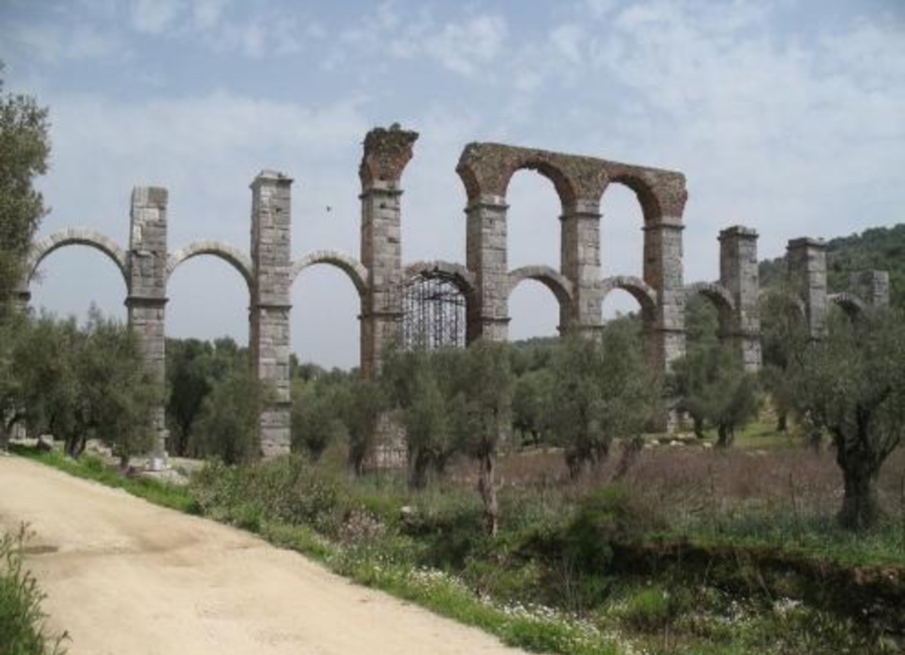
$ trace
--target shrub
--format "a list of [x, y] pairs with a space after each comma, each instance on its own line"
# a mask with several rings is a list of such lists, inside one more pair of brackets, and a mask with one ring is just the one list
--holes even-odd
[[658, 585], [654, 585], [637, 589], [625, 599], [618, 613], [623, 623], [631, 629], [640, 632], [657, 633], [672, 624], [678, 614], [679, 604], [676, 600], [675, 596], [663, 587]]
[[33, 576], [23, 568], [22, 551], [29, 535], [23, 525], [17, 534], [5, 534], [0, 540], [0, 636], [4, 655], [38, 655], [62, 653], [61, 643], [63, 636], [51, 641], [44, 633], [44, 622], [45, 616], [40, 607], [44, 595], [39, 589]]
[[564, 556], [571, 558], [581, 571], [589, 573], [604, 573], [610, 568], [614, 554], [613, 545], [638, 542], [645, 532], [655, 526], [656, 520], [652, 513], [622, 486], [613, 485], [589, 496], [582, 503], [574, 519], [565, 532]]

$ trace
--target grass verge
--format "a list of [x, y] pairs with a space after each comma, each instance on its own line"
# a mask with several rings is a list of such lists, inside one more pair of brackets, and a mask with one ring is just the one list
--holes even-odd
[[48, 637], [44, 628], [45, 616], [40, 607], [44, 597], [31, 573], [24, 568], [22, 556], [30, 536], [24, 524], [17, 533], [7, 533], [0, 537], [0, 652], [4, 655], [61, 655], [65, 652], [62, 646], [65, 635], [55, 638]]

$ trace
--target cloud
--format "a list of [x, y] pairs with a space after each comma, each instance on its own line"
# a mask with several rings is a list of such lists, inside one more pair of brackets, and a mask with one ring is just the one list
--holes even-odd
[[457, 20], [438, 21], [429, 6], [408, 12], [403, 21], [399, 16], [399, 9], [396, 2], [383, 2], [373, 14], [364, 15], [358, 23], [339, 32], [339, 46], [327, 54], [327, 68], [334, 68], [351, 60], [366, 59], [372, 61], [376, 56], [402, 60], [426, 59], [437, 63], [444, 69], [466, 77], [474, 77], [484, 73], [504, 55], [509, 35], [508, 23], [503, 16], [494, 14], [478, 14], [463, 17]]
[[14, 22], [0, 28], [0, 38], [6, 45], [4, 49], [9, 49], [10, 54], [19, 54], [28, 59], [35, 59], [55, 65], [68, 60], [82, 60], [103, 58], [121, 50], [123, 44], [118, 36], [105, 33], [88, 24], [80, 23], [64, 28], [51, 23], [29, 24]]
[[186, 6], [183, 0], [134, 0], [131, 9], [131, 25], [139, 32], [154, 35], [162, 34], [176, 23], [176, 19], [185, 11]]

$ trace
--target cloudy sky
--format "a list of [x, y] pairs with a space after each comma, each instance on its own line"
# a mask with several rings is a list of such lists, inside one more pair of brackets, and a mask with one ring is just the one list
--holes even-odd
[[[260, 169], [275, 168], [293, 176], [293, 249], [296, 256], [324, 247], [359, 253], [358, 164], [363, 135], [370, 127], [397, 122], [422, 134], [403, 180], [403, 255], [405, 260], [438, 259], [464, 261], [464, 191], [454, 170], [461, 149], [468, 141], [499, 141], [681, 170], [688, 178], [685, 242], [686, 281], [711, 280], [718, 276], [718, 230], [739, 223], [758, 229], [762, 257], [780, 256], [789, 237], [842, 235], [905, 220], [905, 5], [899, 0], [613, 0], [458, 2], [418, 0], [304, 2], [287, 0], [0, 0], [0, 53], [6, 90], [34, 94], [50, 108], [53, 150], [50, 173], [40, 182], [52, 211], [42, 224], [42, 234], [67, 226], [88, 226], [127, 244], [129, 190], [136, 185], [160, 185], [170, 189], [170, 249], [200, 238], [216, 238], [248, 250], [251, 179]], [[352, 284], [336, 269], [315, 266], [299, 277], [293, 290], [293, 348], [304, 359], [344, 367], [358, 362], [357, 298]], [[219, 259], [197, 258], [178, 269], [169, 285], [168, 334], [174, 336], [247, 338], [247, 294], [237, 273]], [[124, 288], [111, 263], [94, 250], [68, 247], [47, 258], [33, 303], [61, 313], [84, 313], [91, 302], [123, 318]], [[540, 263], [559, 266], [559, 205], [550, 182], [532, 172], [520, 172], [509, 187], [510, 266]], [[641, 212], [630, 191], [615, 185], [604, 194], [601, 251], [606, 274], [641, 274]], [[528, 281], [511, 298], [513, 338], [554, 333], [558, 314], [552, 293]], [[605, 314], [633, 308], [617, 291], [607, 300]]]

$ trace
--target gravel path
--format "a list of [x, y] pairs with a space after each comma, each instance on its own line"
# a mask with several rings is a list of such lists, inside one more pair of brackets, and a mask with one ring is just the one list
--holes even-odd
[[24, 520], [36, 534], [27, 561], [48, 596], [44, 604], [52, 631], [69, 631], [68, 655], [277, 655], [380, 655], [513, 654], [521, 652], [501, 645], [496, 639], [380, 593], [351, 584], [298, 554], [276, 548], [242, 531], [156, 506], [126, 494], [17, 457], [1, 457], [0, 462], [0, 527], [14, 530]]

